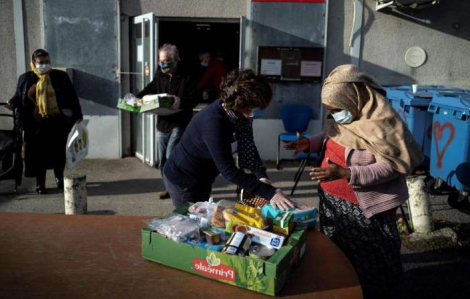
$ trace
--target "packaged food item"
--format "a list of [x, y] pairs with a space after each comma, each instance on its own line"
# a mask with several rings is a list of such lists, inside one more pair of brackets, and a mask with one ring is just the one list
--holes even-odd
[[262, 245], [253, 245], [252, 247], [251, 245], [249, 252], [249, 256], [255, 258], [265, 260], [272, 256], [276, 251], [274, 248]]
[[206, 244], [207, 243], [211, 245], [216, 245], [220, 244], [221, 240], [221, 234], [209, 228], [205, 228], [201, 230], [201, 231], [205, 237]]
[[209, 199], [209, 201], [203, 202], [198, 202], [189, 207], [188, 211], [189, 213], [189, 217], [194, 220], [198, 222], [198, 223], [201, 227], [208, 226], [211, 222], [212, 214], [213, 214], [216, 207], [216, 206], [212, 201], [212, 199]]
[[286, 228], [290, 226], [289, 225], [292, 219], [293, 219], [293, 215], [291, 212], [287, 211], [288, 212], [283, 212], [278, 214], [273, 220], [273, 224], [278, 226], [282, 228]]
[[260, 216], [254, 214], [242, 212], [235, 209], [226, 209], [222, 212], [225, 220], [225, 224], [231, 221], [235, 223], [242, 224], [246, 224], [254, 227], [261, 228], [265, 228], [266, 226], [264, 219]]
[[225, 228], [226, 224], [225, 225], [225, 220], [223, 212], [224, 208], [220, 206], [217, 205], [212, 215], [211, 220], [212, 225], [217, 227], [224, 228]]
[[262, 215], [267, 218], [276, 218], [281, 212], [281, 210], [280, 209], [276, 209], [269, 204], [265, 205], [264, 205], [261, 210]]
[[286, 238], [284, 236], [266, 231], [261, 229], [241, 224], [238, 224], [232, 221], [227, 224], [226, 231], [231, 232], [241, 232], [250, 236], [255, 244], [256, 243], [267, 246], [272, 247], [279, 250], [282, 246]]
[[237, 255], [244, 256], [248, 251], [251, 244], [251, 238], [250, 238], [245, 234], [241, 232], [234, 232], [228, 240], [225, 246], [222, 250], [222, 252], [233, 255]]
[[261, 208], [266, 205], [269, 204], [269, 200], [266, 199], [261, 197], [257, 197], [257, 196], [243, 189], [242, 188], [240, 195], [240, 203], [244, 205], [253, 207], [257, 208]]
[[184, 242], [190, 245], [203, 248], [207, 250], [216, 251], [220, 251], [223, 249], [224, 245], [225, 244], [213, 245], [209, 244], [205, 242], [199, 241], [201, 240], [191, 239], [193, 240], [188, 240]]
[[199, 239], [200, 236], [199, 231], [199, 227], [196, 221], [192, 220], [188, 216], [180, 215], [172, 215], [162, 220], [155, 228], [157, 232], [175, 241], [179, 242], [183, 242], [189, 239]]

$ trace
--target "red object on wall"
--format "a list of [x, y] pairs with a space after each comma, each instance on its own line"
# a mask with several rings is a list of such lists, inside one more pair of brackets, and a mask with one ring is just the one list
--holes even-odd
[[277, 3], [283, 3], [281, 2], [290, 3], [326, 3], [326, 0], [252, 0], [252, 2], [265, 2], [270, 3], [268, 2]]
[[[434, 121], [434, 136], [437, 158], [438, 156], [437, 166], [438, 168], [442, 168], [442, 161], [445, 153], [448, 147], [452, 142], [454, 138], [455, 134], [455, 129], [452, 123], [448, 122], [447, 122], [442, 125], [441, 126], [440, 122], [436, 121], [435, 123]], [[443, 136], [443, 132], [446, 128], [450, 130], [450, 135], [447, 141], [442, 149], [439, 148], [439, 141], [442, 140]]]

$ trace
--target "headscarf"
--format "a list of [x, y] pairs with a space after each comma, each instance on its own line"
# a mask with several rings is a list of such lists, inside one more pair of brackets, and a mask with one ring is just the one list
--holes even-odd
[[355, 65], [343, 65], [334, 69], [326, 79], [322, 91], [322, 103], [336, 109], [347, 110], [353, 115], [354, 119], [350, 124], [339, 124], [329, 115], [325, 129], [327, 136], [343, 146], [355, 149], [369, 150], [378, 159], [389, 163], [397, 171], [406, 174], [423, 161], [423, 156], [419, 146], [404, 122], [386, 99], [384, 89], [379, 85], [368, 75]]
[[38, 76], [39, 80], [36, 85], [36, 105], [37, 113], [43, 118], [60, 114], [54, 89], [52, 85], [51, 80], [49, 75], [50, 71], [43, 74], [38, 71], [33, 60], [30, 65], [33, 72]]

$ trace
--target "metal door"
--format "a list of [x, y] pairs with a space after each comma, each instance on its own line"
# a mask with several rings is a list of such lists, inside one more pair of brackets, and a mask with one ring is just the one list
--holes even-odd
[[[133, 72], [137, 74], [133, 78], [133, 93], [136, 94], [152, 81], [155, 72], [156, 60], [157, 32], [158, 20], [152, 13], [134, 17], [133, 28]], [[156, 116], [153, 114], [134, 114], [133, 123], [133, 142], [136, 156], [144, 162], [151, 166], [155, 166], [155, 132]]]

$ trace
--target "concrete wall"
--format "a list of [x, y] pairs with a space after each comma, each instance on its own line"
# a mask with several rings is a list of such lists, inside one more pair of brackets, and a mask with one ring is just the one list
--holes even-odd
[[[394, 12], [375, 12], [375, 0], [366, 0], [365, 4], [361, 59], [360, 64], [382, 84], [393, 85], [417, 83], [423, 85], [439, 84], [449, 86], [469, 88], [470, 84], [469, 71], [470, 63], [470, 1], [451, 0], [443, 1], [438, 5], [418, 12], [414, 15], [406, 15]], [[330, 72], [335, 66], [345, 63], [350, 63], [349, 51], [349, 41], [352, 23], [353, 11], [352, 1], [330, 1], [329, 6], [327, 58], [327, 68]], [[428, 57], [426, 62], [423, 66], [416, 68], [409, 67], [405, 62], [404, 57], [407, 50], [413, 46], [421, 46], [427, 53]]]
[[[13, 1], [9, 0], [7, 1], [0, 1], [0, 39], [1, 43], [0, 52], [0, 63], [1, 67], [0, 78], [0, 102], [5, 102], [13, 96], [15, 91], [17, 80], [16, 51], [15, 46], [14, 24]], [[1, 108], [3, 112], [3, 108]]]
[[246, 14], [247, 6], [247, 0], [161, 0], [157, 1], [153, 0], [120, 0], [121, 12], [127, 15], [134, 16], [152, 12], [157, 16], [162, 17], [183, 17], [216, 18], [237, 18]]

